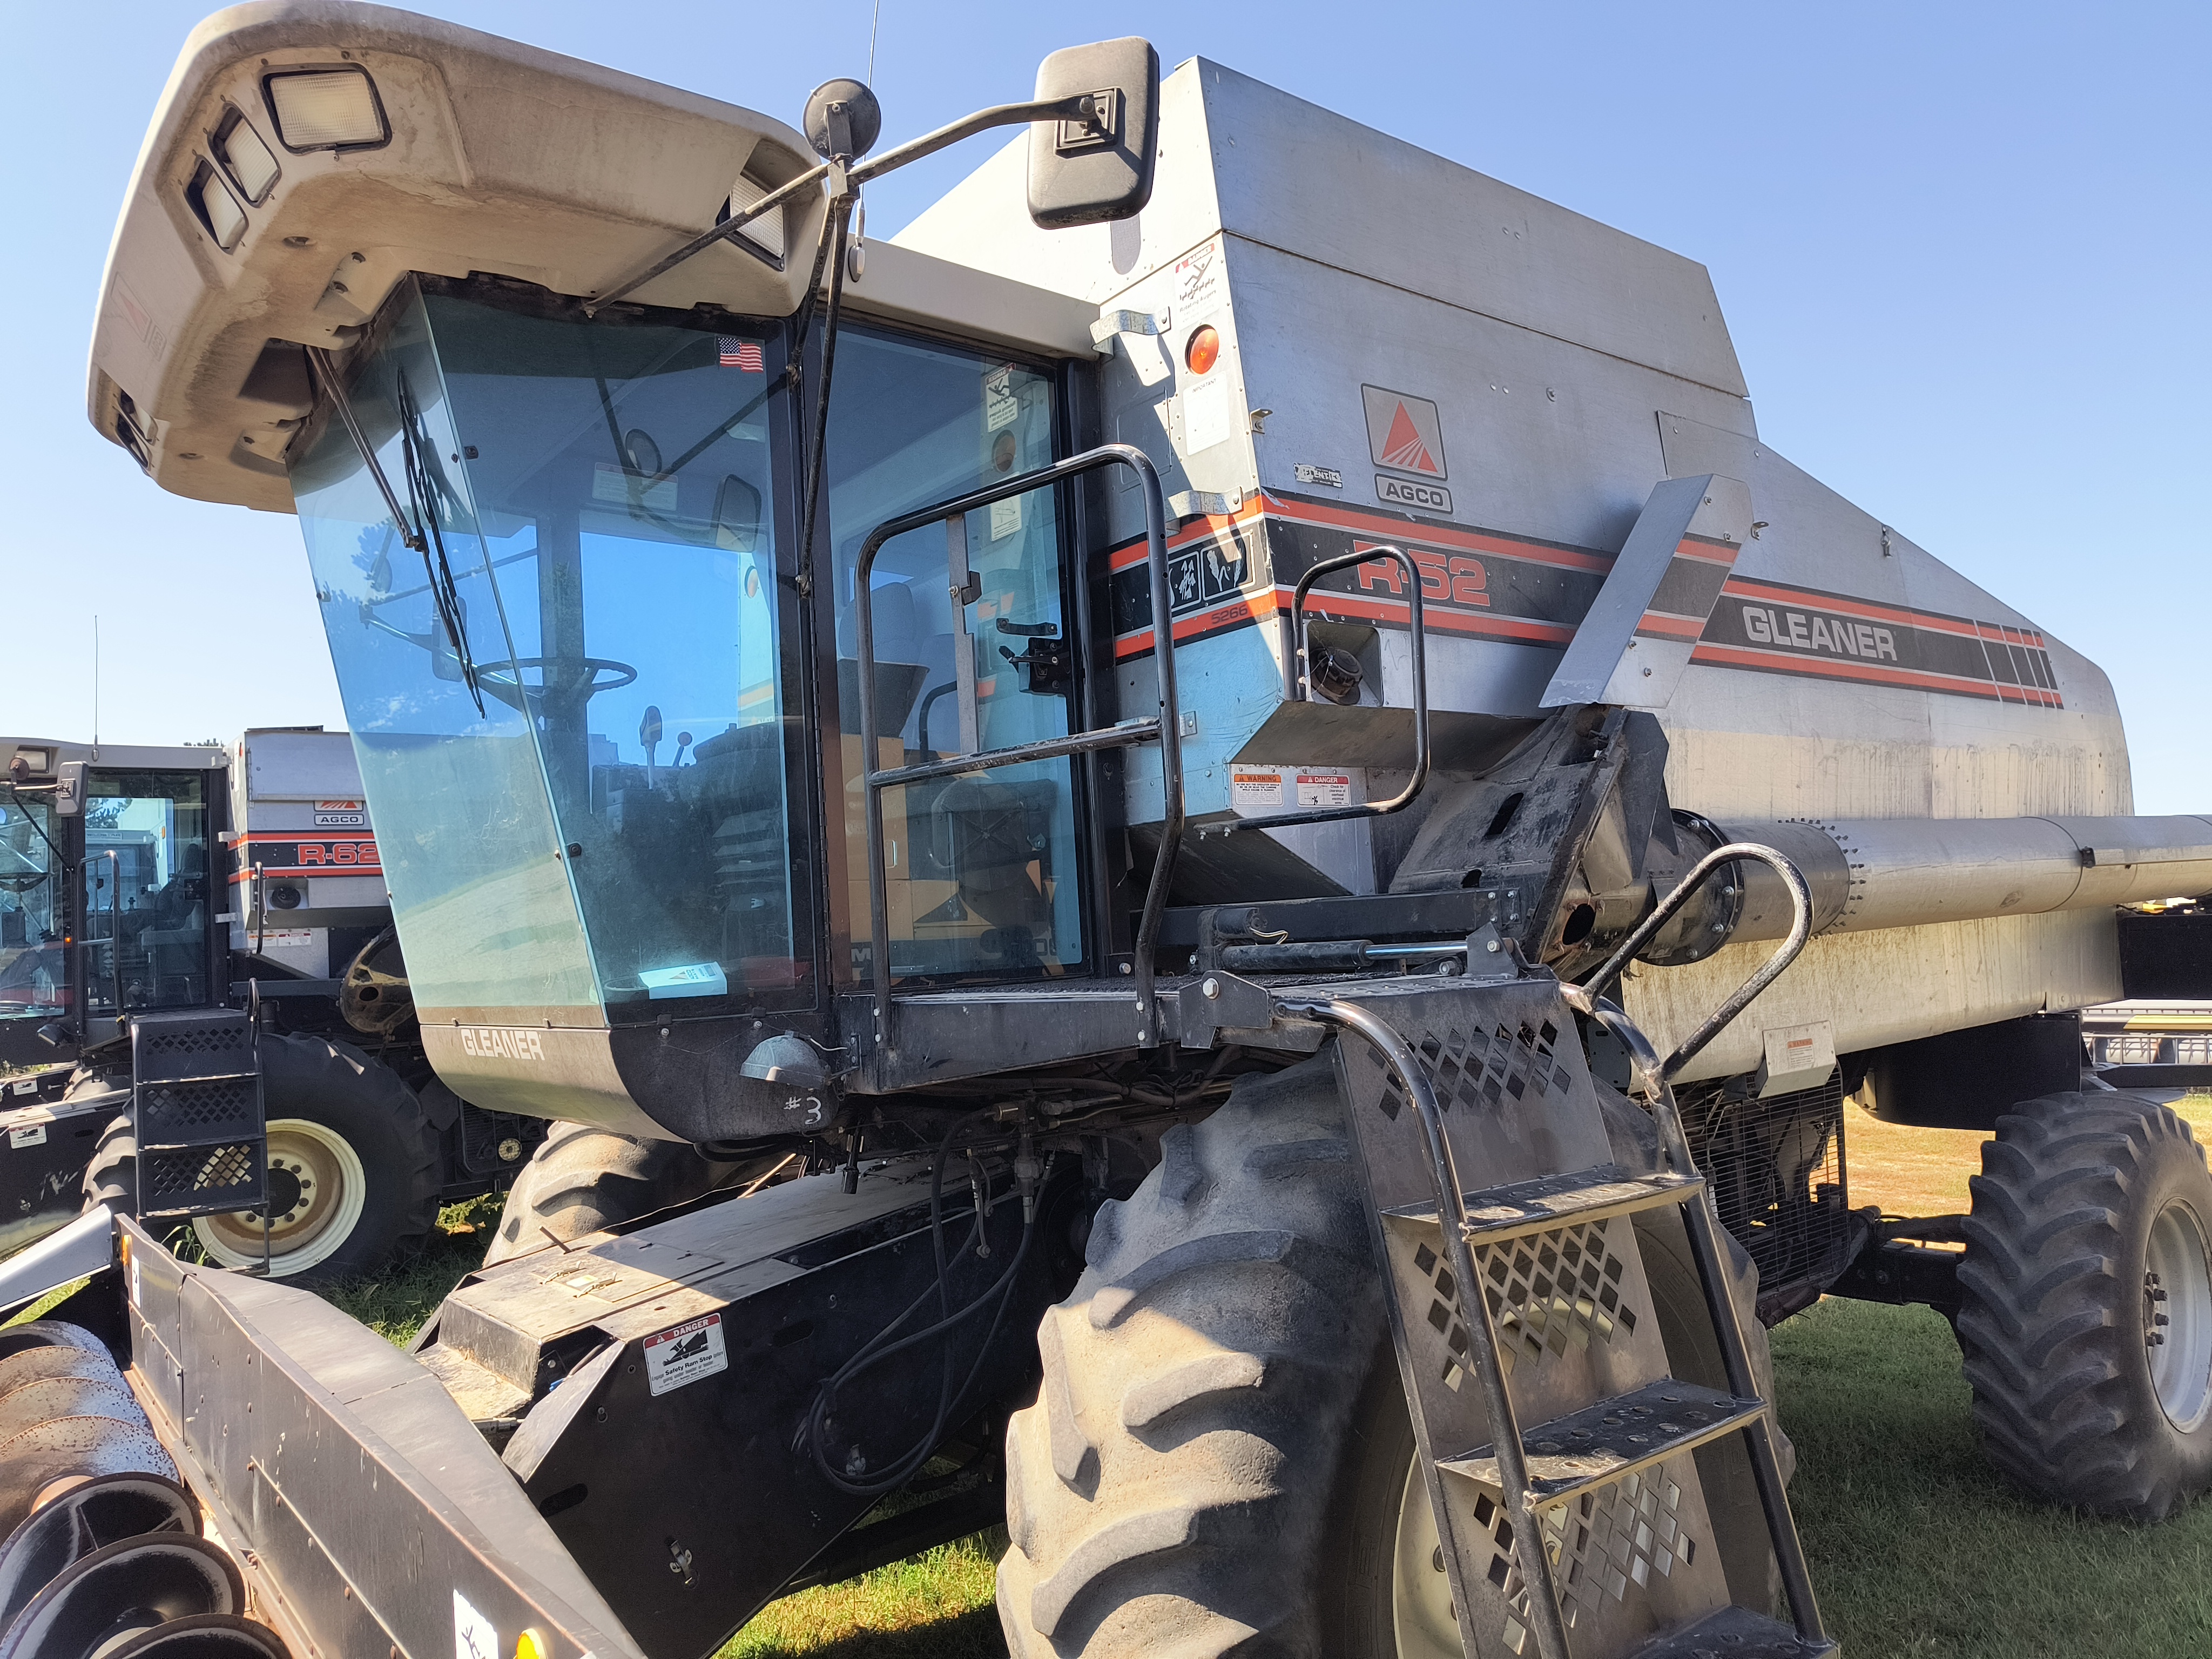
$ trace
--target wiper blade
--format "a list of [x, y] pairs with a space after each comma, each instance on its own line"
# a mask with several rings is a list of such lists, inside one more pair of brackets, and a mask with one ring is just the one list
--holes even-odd
[[420, 532], [412, 526], [360, 423], [326, 350], [313, 346], [306, 348], [307, 358], [331, 397], [334, 406], [383, 498], [404, 545], [412, 550], [422, 551], [425, 544]]
[[422, 556], [428, 589], [465, 684], [481, 717], [487, 710], [465, 634], [462, 606], [443, 543], [436, 511], [436, 484], [424, 462], [416, 429], [422, 419], [404, 370], [398, 372], [396, 387], [404, 477], [410, 500], [402, 505], [362, 428], [325, 349], [308, 346], [307, 357], [326, 390], [358, 453], [382, 495], [403, 544]]
[[417, 517], [414, 545], [422, 554], [434, 607], [451, 641], [459, 669], [481, 718], [486, 712], [479, 677], [468, 645], [461, 604], [445, 549], [436, 509], [435, 484], [423, 458], [416, 431], [421, 417], [404, 369], [397, 372], [396, 388], [401, 421], [403, 467], [409, 489], [410, 504]]

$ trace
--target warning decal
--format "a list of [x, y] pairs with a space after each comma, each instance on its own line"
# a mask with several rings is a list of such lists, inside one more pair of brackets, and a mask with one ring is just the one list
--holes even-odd
[[650, 1394], [655, 1397], [728, 1369], [720, 1313], [714, 1313], [647, 1338], [643, 1344]]
[[1342, 806], [1351, 804], [1351, 779], [1348, 775], [1301, 773], [1297, 775], [1297, 804], [1302, 806]]
[[1231, 805], [1240, 810], [1279, 806], [1283, 804], [1283, 780], [1279, 773], [1273, 771], [1256, 771], [1240, 769], [1231, 773]]

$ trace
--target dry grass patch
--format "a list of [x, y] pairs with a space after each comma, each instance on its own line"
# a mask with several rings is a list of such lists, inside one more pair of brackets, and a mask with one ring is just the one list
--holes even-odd
[[[1919, 1216], [1966, 1212], [1972, 1206], [1967, 1177], [1981, 1171], [1981, 1144], [1988, 1138], [1982, 1131], [1921, 1128], [1885, 1122], [1850, 1101], [1844, 1107], [1850, 1201], [1856, 1207], [1878, 1203], [1887, 1214]], [[2212, 1148], [2212, 1093], [2158, 1091], [2191, 1127], [2200, 1144]]]

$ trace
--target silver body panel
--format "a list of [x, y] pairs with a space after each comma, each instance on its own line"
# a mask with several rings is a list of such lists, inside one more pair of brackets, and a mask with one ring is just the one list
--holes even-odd
[[[1267, 769], [1345, 776], [1352, 799], [1396, 787], [1348, 763], [1409, 760], [1401, 710], [1409, 700], [1402, 605], [1321, 599], [1316, 613], [1381, 629], [1360, 708], [1332, 711], [1327, 733], [1284, 690], [1288, 592], [1322, 532], [1423, 551], [1442, 566], [1428, 608], [1431, 703], [1440, 715], [1530, 719], [1656, 486], [1710, 473], [1748, 487], [1752, 528], [1658, 712], [1670, 744], [1667, 778], [1673, 803], [1739, 827], [1790, 818], [1869, 820], [2124, 817], [2132, 805], [2124, 732], [2106, 677], [2024, 617], [1777, 454], [1760, 437], [1716, 297], [1703, 267], [1200, 59], [1164, 85], [1160, 185], [1137, 222], [1046, 236], [1021, 215], [1018, 151], [1002, 150], [903, 232], [899, 240], [1152, 319], [1160, 334], [1120, 333], [1102, 378], [1106, 434], [1145, 447], [1188, 511], [1180, 545], [1248, 574], [1238, 587], [1176, 609], [1183, 703], [1198, 719], [1184, 749], [1194, 816], [1247, 811], [1238, 780]], [[1879, 932], [1827, 936], [1692, 1068], [1700, 1076], [1753, 1069], [1765, 1028], [1827, 1018], [1844, 1050], [2118, 994], [2117, 949], [2109, 908], [1963, 920], [1913, 914]], [[1658, 1036], [1684, 1035], [1765, 949], [1745, 943], [1691, 969], [1640, 970], [1628, 988], [1630, 1010]], [[1364, 828], [1336, 828], [1294, 844], [1348, 892], [1374, 890]], [[1419, 441], [1391, 450], [1373, 410], [1376, 392], [1404, 398]], [[1221, 335], [1220, 364], [1202, 376], [1185, 364], [1183, 343], [1205, 323]], [[1158, 817], [1157, 787], [1131, 768], [1130, 817]], [[1461, 594], [1449, 559], [1481, 559], [1485, 585]], [[1123, 690], [1134, 702], [1145, 674], [1136, 652], [1123, 657]], [[1115, 540], [1134, 534], [1133, 498], [1115, 501]]]

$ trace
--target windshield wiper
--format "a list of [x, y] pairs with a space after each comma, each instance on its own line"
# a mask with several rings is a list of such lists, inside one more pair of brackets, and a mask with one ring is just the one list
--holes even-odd
[[403, 544], [422, 556], [427, 586], [440, 622], [448, 638], [463, 680], [481, 717], [486, 713], [478, 674], [466, 640], [461, 605], [445, 550], [436, 514], [435, 485], [422, 459], [415, 429], [421, 418], [403, 369], [396, 376], [404, 473], [410, 501], [403, 507], [359, 421], [326, 350], [309, 346], [306, 353], [385, 501]]
[[[486, 713], [478, 673], [467, 643], [463, 609], [446, 552], [437, 512], [436, 483], [423, 457], [416, 430], [421, 416], [404, 369], [396, 372], [396, 392], [399, 415], [404, 470], [410, 503], [417, 516], [416, 548], [422, 554], [434, 607], [450, 640], [461, 677], [481, 717]], [[430, 562], [434, 550], [435, 568]]]

